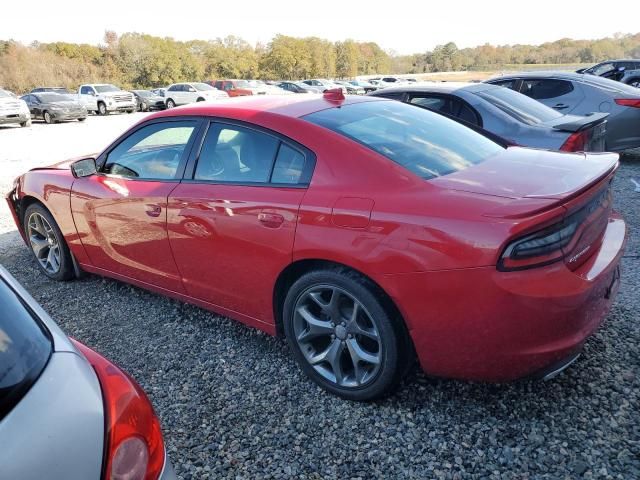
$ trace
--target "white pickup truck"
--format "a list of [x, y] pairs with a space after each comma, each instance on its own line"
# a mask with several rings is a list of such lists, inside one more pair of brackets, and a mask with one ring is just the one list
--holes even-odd
[[111, 112], [116, 111], [124, 111], [131, 113], [135, 111], [137, 107], [136, 101], [133, 94], [123, 90], [111, 84], [86, 84], [79, 87], [78, 94], [80, 102], [89, 110], [93, 110], [100, 115], [106, 115]]

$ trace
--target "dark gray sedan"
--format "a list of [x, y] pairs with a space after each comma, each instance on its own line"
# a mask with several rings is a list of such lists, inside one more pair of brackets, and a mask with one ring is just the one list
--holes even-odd
[[88, 113], [85, 107], [78, 101], [77, 97], [69, 95], [50, 92], [40, 92], [38, 93], [30, 93], [20, 98], [28, 104], [32, 119], [39, 119], [44, 120], [47, 124], [75, 120], [82, 121], [86, 120]]
[[470, 83], [428, 83], [422, 84], [406, 83], [396, 87], [390, 87], [371, 93], [370, 95], [395, 99], [450, 116], [471, 127], [479, 127], [512, 143], [529, 147], [569, 151], [604, 151], [607, 113], [600, 113], [588, 116], [565, 115], [511, 90], [493, 85]]
[[151, 91], [145, 90], [132, 90], [130, 91], [136, 99], [138, 111], [144, 112], [145, 111], [160, 110], [164, 110], [166, 107], [165, 101], [163, 97]]
[[506, 75], [485, 81], [491, 84], [504, 86], [521, 93], [563, 113], [578, 115], [586, 115], [592, 112], [610, 113], [607, 122], [606, 150], [618, 152], [640, 148], [640, 89], [615, 81], [593, 75], [568, 72], [527, 72]]

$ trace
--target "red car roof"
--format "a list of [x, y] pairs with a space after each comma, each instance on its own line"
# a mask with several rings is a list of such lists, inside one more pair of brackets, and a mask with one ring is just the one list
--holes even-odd
[[268, 113], [291, 117], [299, 117], [322, 110], [339, 106], [370, 101], [383, 101], [387, 99], [376, 97], [348, 96], [343, 100], [331, 100], [322, 95], [312, 95], [308, 94], [302, 95], [293, 94], [289, 95], [261, 95], [237, 97], [197, 103], [162, 111], [151, 115], [146, 119], [174, 116], [192, 115], [197, 116], [219, 116], [250, 120], [253, 114]]

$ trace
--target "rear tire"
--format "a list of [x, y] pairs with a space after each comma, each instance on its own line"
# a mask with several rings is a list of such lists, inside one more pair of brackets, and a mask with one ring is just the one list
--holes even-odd
[[23, 228], [26, 237], [30, 244], [32, 252], [40, 269], [47, 277], [59, 281], [71, 280], [74, 276], [74, 269], [70, 251], [58, 226], [51, 214], [45, 207], [38, 203], [34, 203], [27, 208], [24, 215]]
[[197, 102], [201, 102], [205, 101], [205, 99], [201, 97], [200, 97], [195, 101]]
[[32, 123], [31, 119], [28, 119], [27, 121], [20, 123], [20, 127], [24, 128], [25, 127], [29, 127], [33, 124]]
[[412, 348], [399, 318], [392, 318], [393, 314], [379, 299], [383, 298], [378, 287], [358, 273], [342, 268], [316, 270], [305, 274], [290, 287], [283, 304], [283, 327], [290, 347], [296, 360], [307, 376], [324, 389], [343, 398], [358, 401], [367, 401], [387, 395], [395, 389], [406, 372], [412, 356]]
[[170, 109], [175, 107], [176, 106], [175, 102], [171, 99], [169, 99], [166, 101], [166, 105], [167, 109]]
[[78, 121], [81, 122], [85, 121], [86, 119], [86, 117], [81, 117], [83, 118], [78, 118]]

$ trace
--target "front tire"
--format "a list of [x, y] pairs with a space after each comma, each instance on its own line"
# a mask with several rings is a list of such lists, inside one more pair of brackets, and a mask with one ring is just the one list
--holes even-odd
[[20, 127], [24, 128], [25, 127], [30, 127], [32, 125], [32, 121], [33, 120], [29, 119], [27, 121], [20, 123]]
[[40, 204], [34, 203], [27, 208], [24, 215], [23, 230], [40, 269], [45, 275], [54, 280], [63, 281], [73, 278], [74, 270], [70, 251], [62, 234], [56, 222], [48, 210]]
[[411, 349], [406, 340], [400, 318], [396, 320], [381, 301], [381, 291], [364, 277], [350, 270], [339, 268], [314, 271], [304, 274], [291, 286], [284, 301], [283, 316], [284, 331], [293, 354], [301, 368], [313, 381], [326, 390], [346, 399], [358, 401], [367, 401], [387, 395], [395, 389], [406, 371]]
[[86, 119], [86, 117], [80, 117], [82, 118], [78, 118], [79, 123], [80, 122], [84, 122]]
[[175, 107], [176, 106], [175, 102], [171, 99], [169, 99], [166, 101], [166, 105], [167, 109], [171, 109]]
[[46, 124], [50, 124], [54, 123], [50, 113], [47, 111], [46, 110], [43, 114], [43, 120], [44, 120]]
[[98, 115], [99, 115], [103, 116], [108, 114], [108, 111], [105, 103], [103, 102], [98, 102]]

